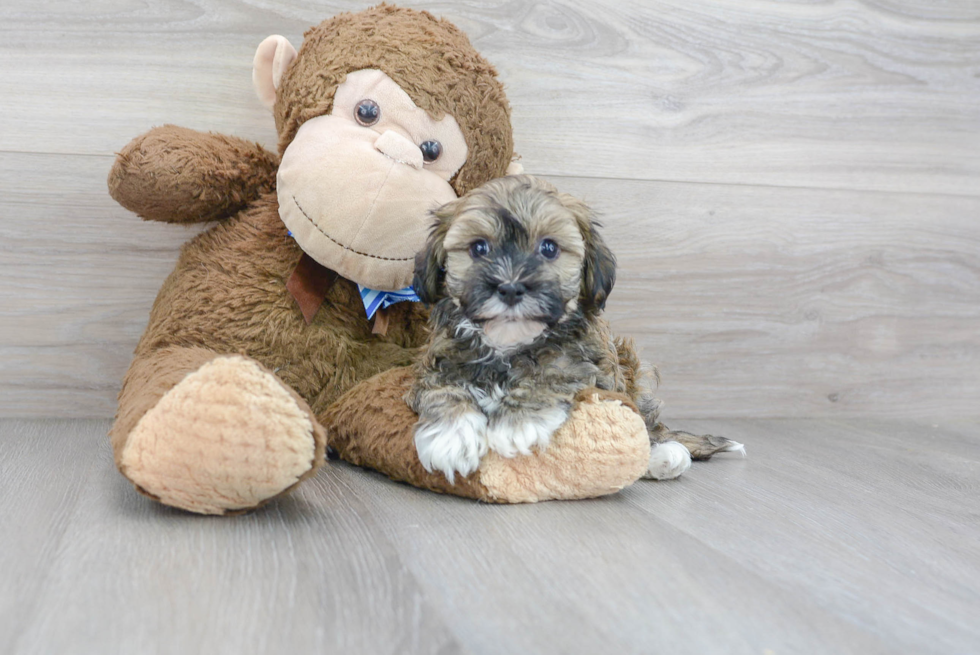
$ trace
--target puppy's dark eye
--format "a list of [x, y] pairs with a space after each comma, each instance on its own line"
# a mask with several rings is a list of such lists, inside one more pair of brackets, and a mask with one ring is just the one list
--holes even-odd
[[556, 259], [560, 253], [560, 249], [557, 243], [553, 239], [547, 238], [541, 241], [539, 245], [538, 251], [545, 259], [552, 260]]
[[470, 246], [469, 250], [471, 257], [478, 258], [486, 256], [490, 251], [490, 246], [488, 242], [482, 238], [473, 242]]
[[438, 159], [441, 154], [441, 144], [437, 141], [433, 140], [429, 140], [422, 143], [420, 147], [425, 162], [432, 162]]
[[371, 126], [378, 122], [381, 112], [380, 107], [375, 101], [368, 99], [363, 99], [355, 106], [355, 117], [358, 123], [365, 126]]

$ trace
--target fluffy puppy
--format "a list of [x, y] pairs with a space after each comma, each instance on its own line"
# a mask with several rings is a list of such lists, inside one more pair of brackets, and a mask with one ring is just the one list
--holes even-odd
[[[600, 314], [615, 282], [616, 259], [599, 234], [591, 211], [584, 203], [529, 175], [496, 179], [433, 212], [436, 221], [425, 249], [417, 256], [414, 289], [424, 303], [431, 304], [431, 340], [417, 366], [416, 382], [405, 399], [419, 415], [414, 441], [422, 464], [428, 471], [441, 470], [451, 482], [456, 472], [465, 476], [476, 470], [489, 448], [507, 458], [547, 447], [551, 434], [567, 419], [576, 393], [590, 387], [625, 392], [616, 346]], [[669, 471], [663, 477], [676, 477], [690, 465], [690, 455], [683, 445], [672, 442], [661, 454]], [[656, 425], [657, 402], [651, 397], [644, 416], [650, 426]]]

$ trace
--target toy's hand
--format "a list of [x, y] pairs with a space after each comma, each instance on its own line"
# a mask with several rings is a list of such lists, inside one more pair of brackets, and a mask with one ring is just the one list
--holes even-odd
[[259, 196], [274, 191], [279, 158], [256, 144], [232, 137], [205, 133], [170, 125], [153, 129], [130, 142], [120, 151], [108, 177], [109, 194], [123, 206], [145, 219], [179, 223], [189, 223], [216, 220], [233, 215]]
[[361, 383], [330, 406], [319, 418], [329, 434], [330, 445], [347, 461], [379, 470], [395, 479], [435, 491], [495, 502], [509, 503], [593, 497], [613, 493], [634, 482], [647, 471], [650, 455], [650, 442], [645, 424], [625, 397], [594, 389], [579, 394], [569, 420], [553, 434], [545, 451], [509, 458], [491, 451], [481, 459], [479, 469], [465, 477], [457, 476], [452, 484], [441, 471], [428, 472], [420, 461], [414, 439], [414, 428], [418, 418], [403, 399], [414, 381], [411, 368], [397, 368], [382, 373]]

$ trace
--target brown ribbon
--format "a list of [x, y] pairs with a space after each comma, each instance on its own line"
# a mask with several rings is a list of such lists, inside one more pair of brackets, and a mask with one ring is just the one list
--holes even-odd
[[[340, 277], [338, 273], [321, 265], [308, 255], [304, 253], [286, 284], [287, 289], [298, 304], [307, 324], [311, 324], [317, 312], [324, 302], [329, 291]], [[372, 333], [383, 336], [387, 333], [389, 322], [388, 311], [380, 307], [375, 314]]]
[[285, 285], [298, 304], [307, 324], [311, 324], [317, 312], [322, 305], [330, 289], [339, 277], [337, 273], [321, 265], [305, 252]]

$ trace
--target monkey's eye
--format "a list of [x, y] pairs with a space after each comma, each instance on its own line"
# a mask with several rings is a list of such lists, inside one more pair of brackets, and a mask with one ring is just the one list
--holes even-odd
[[420, 147], [425, 162], [432, 162], [438, 159], [441, 154], [441, 144], [437, 141], [433, 140], [429, 140], [422, 143]]
[[479, 239], [471, 243], [469, 250], [471, 257], [476, 258], [484, 257], [490, 253], [490, 244], [484, 239]]
[[538, 250], [542, 257], [549, 260], [553, 260], [557, 258], [560, 252], [560, 249], [557, 243], [553, 240], [549, 238], [545, 238], [540, 242]]
[[370, 126], [374, 124], [379, 120], [381, 112], [380, 107], [375, 101], [368, 99], [363, 99], [355, 106], [355, 117], [358, 123], [365, 126]]

